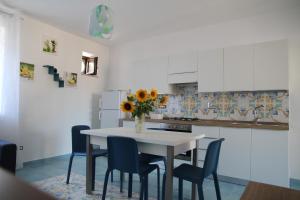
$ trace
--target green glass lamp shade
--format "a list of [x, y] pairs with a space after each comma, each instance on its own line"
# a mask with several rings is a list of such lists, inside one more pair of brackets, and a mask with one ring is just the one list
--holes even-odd
[[110, 39], [112, 36], [113, 26], [112, 13], [112, 9], [105, 5], [98, 5], [93, 9], [90, 17], [89, 32], [91, 36], [104, 38], [106, 39]]

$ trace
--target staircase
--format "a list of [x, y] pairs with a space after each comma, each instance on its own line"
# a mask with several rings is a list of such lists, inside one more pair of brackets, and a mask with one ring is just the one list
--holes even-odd
[[58, 86], [59, 88], [63, 88], [64, 86], [64, 81], [60, 76], [59, 78], [59, 73], [57, 73], [57, 69], [53, 66], [47, 65], [42, 66], [48, 69], [48, 73], [49, 75], [53, 75], [53, 81], [54, 81], [58, 82]]

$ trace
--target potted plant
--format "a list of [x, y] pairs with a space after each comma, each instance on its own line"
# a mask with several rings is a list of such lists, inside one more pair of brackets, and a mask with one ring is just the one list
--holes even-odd
[[158, 93], [156, 89], [151, 89], [149, 93], [146, 89], [138, 89], [135, 94], [131, 94], [127, 96], [127, 99], [123, 101], [121, 105], [121, 109], [123, 112], [127, 112], [131, 113], [132, 118], [136, 119], [135, 120], [135, 128], [137, 133], [141, 133], [143, 131], [144, 127], [145, 115], [150, 115], [148, 114], [154, 110], [154, 109], [158, 107], [166, 104], [168, 100], [168, 96], [166, 96], [158, 97]]

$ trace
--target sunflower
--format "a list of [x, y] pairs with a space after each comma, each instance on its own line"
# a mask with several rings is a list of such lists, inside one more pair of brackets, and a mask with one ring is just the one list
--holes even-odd
[[129, 101], [123, 101], [120, 107], [122, 108], [120, 109], [124, 112], [131, 112], [131, 114], [134, 110], [134, 106], [133, 102]]
[[151, 89], [150, 93], [150, 97], [153, 101], [154, 100], [157, 98], [158, 94], [158, 93], [157, 89], [153, 89], [155, 88]]
[[136, 93], [136, 97], [138, 101], [138, 102], [142, 102], [146, 101], [148, 97], [147, 90], [141, 89], [139, 89]]
[[169, 97], [167, 96], [163, 96], [160, 100], [160, 104], [161, 106], [165, 106], [167, 104]]

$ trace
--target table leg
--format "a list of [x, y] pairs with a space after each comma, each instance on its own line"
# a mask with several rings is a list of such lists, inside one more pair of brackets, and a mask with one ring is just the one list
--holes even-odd
[[167, 149], [167, 159], [166, 174], [165, 191], [165, 200], [172, 200], [173, 196], [173, 177], [174, 159], [174, 147], [172, 146], [168, 146]]
[[92, 166], [93, 168], [92, 163], [92, 145], [90, 143], [90, 137], [88, 134], [86, 137], [87, 142], [86, 140], [86, 150], [87, 154], [86, 159], [86, 192], [87, 194], [91, 194], [92, 192]]
[[[194, 150], [193, 148], [192, 155], [192, 164], [195, 166], [197, 166], [197, 148], [195, 148]], [[192, 186], [192, 200], [196, 200], [196, 190], [197, 192], [196, 184], [193, 183]]]

